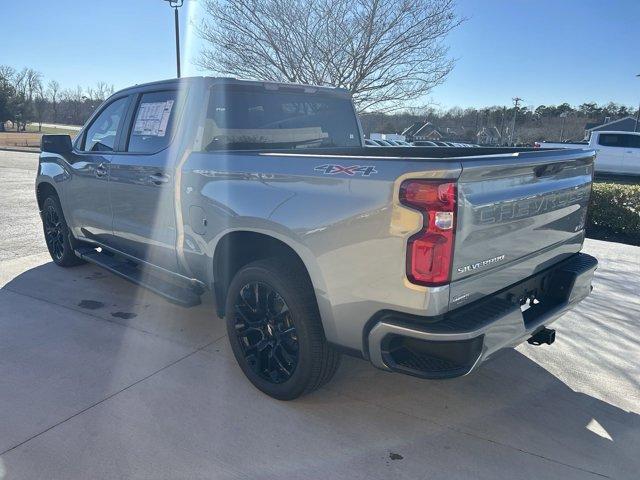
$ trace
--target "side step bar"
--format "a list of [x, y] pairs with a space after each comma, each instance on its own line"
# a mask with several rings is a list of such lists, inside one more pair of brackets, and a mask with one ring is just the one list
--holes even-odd
[[173, 282], [163, 279], [148, 270], [143, 270], [131, 261], [118, 256], [105, 253], [105, 251], [99, 252], [96, 249], [87, 247], [75, 250], [75, 254], [82, 259], [90, 263], [100, 266], [121, 277], [150, 290], [171, 302], [186, 307], [198, 306], [201, 302], [200, 294], [190, 285], [179, 285], [180, 281]]

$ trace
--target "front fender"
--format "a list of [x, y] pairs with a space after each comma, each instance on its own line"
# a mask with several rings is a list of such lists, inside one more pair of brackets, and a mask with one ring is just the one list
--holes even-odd
[[43, 154], [40, 158], [36, 180], [36, 196], [44, 184], [49, 185], [56, 193], [64, 210], [66, 205], [63, 184], [70, 179], [70, 174], [64, 164], [64, 160], [58, 155]]

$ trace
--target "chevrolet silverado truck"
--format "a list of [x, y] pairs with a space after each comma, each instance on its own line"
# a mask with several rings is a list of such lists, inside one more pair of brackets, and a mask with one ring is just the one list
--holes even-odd
[[523, 148], [365, 147], [361, 128], [348, 92], [343, 89], [218, 78], [191, 78], [140, 85], [117, 92], [98, 109], [72, 142], [70, 136], [44, 135], [35, 188], [46, 240], [53, 261], [64, 268], [90, 261], [186, 307], [198, 304], [205, 291], [212, 291], [217, 316], [224, 318], [232, 351], [245, 375], [257, 388], [278, 399], [292, 399], [322, 386], [334, 375], [342, 352], [364, 358], [378, 368], [434, 380], [467, 375], [499, 350], [527, 341], [533, 344], [553, 343], [555, 331], [547, 327], [589, 294], [597, 260], [581, 251], [593, 173], [594, 151], [578, 149], [538, 150]]

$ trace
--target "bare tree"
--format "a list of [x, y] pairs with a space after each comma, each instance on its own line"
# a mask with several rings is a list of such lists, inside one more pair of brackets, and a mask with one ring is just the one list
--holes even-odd
[[27, 75], [28, 69], [24, 68], [19, 71], [15, 70], [12, 76], [13, 86], [17, 94], [21, 95], [26, 97], [27, 93]]
[[75, 125], [80, 125], [83, 121], [82, 108], [86, 98], [81, 86], [78, 86], [74, 89], [63, 90], [62, 95], [65, 102], [68, 105], [70, 122]]
[[5, 120], [14, 119], [14, 98], [15, 92], [12, 83], [12, 79], [15, 71], [12, 67], [5, 65], [0, 65], [0, 131], [5, 131]]
[[47, 89], [47, 95], [51, 103], [52, 113], [52, 117], [53, 123], [57, 123], [58, 111], [58, 105], [61, 86], [56, 80], [52, 80], [48, 82]]
[[38, 125], [38, 131], [41, 132], [42, 128], [43, 119], [48, 105], [48, 100], [45, 94], [44, 88], [41, 83], [36, 86], [33, 99], [36, 118]]
[[25, 78], [27, 97], [28, 101], [32, 102], [35, 95], [41, 88], [42, 82], [42, 73], [28, 67], [25, 72]]
[[34, 105], [33, 101], [36, 91], [40, 88], [42, 81], [42, 74], [34, 69], [28, 68], [24, 68], [19, 71], [14, 71], [12, 78], [13, 87], [15, 92], [15, 120], [16, 130], [25, 130], [27, 122], [30, 121], [34, 112]]
[[0, 79], [2, 79], [7, 82], [11, 83], [16, 72], [14, 68], [8, 65], [0, 65]]
[[114, 92], [114, 87], [105, 82], [101, 81], [96, 84], [96, 88], [93, 91], [93, 95], [92, 99], [97, 101], [102, 102]]
[[203, 0], [205, 16], [197, 28], [206, 45], [198, 61], [199, 65], [216, 73], [248, 78], [344, 87], [352, 92], [358, 110], [395, 110], [427, 94], [437, 85], [442, 83], [454, 66], [442, 39], [463, 20], [454, 13], [454, 0]]
[[100, 104], [114, 92], [114, 88], [113, 85], [110, 85], [105, 82], [99, 81], [95, 88], [89, 87], [86, 90], [86, 99], [95, 104]]
[[25, 130], [29, 107], [27, 99], [28, 85], [28, 79], [27, 81], [28, 71], [27, 67], [19, 71], [14, 70], [12, 77], [11, 76], [13, 89], [15, 93], [14, 100], [14, 123], [16, 131]]

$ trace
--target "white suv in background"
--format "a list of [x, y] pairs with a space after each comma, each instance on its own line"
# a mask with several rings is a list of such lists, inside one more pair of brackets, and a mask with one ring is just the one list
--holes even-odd
[[597, 153], [595, 164], [595, 171], [602, 173], [610, 173], [621, 174], [640, 175], [640, 132], [604, 131], [592, 132], [589, 142], [579, 144], [571, 143], [554, 143], [544, 142], [535, 144], [541, 148], [575, 148], [581, 146], [586, 149], [595, 149]]

